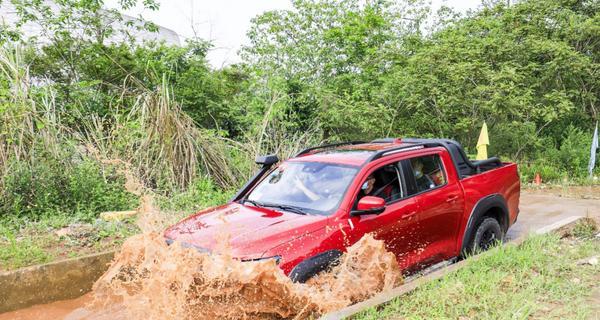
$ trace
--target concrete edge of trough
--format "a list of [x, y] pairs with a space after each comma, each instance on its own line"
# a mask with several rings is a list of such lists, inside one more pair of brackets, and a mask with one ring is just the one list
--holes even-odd
[[[384, 304], [394, 299], [410, 292], [422, 285], [440, 278], [467, 265], [468, 264], [479, 259], [483, 256], [498, 249], [495, 248], [483, 253], [458, 262], [424, 275], [402, 285], [387, 291], [379, 293], [368, 299], [339, 310], [325, 314], [318, 319], [323, 320], [334, 320], [347, 318], [369, 308]], [[575, 223], [584, 217], [580, 216], [571, 216], [544, 227], [538, 229], [533, 232], [536, 234], [543, 234], [553, 232], [564, 228]], [[524, 242], [530, 234], [525, 234], [509, 242], [504, 245], [510, 245], [517, 246]]]
[[32, 266], [5, 272], [0, 272], [0, 313], [7, 312], [32, 306], [38, 304], [48, 303], [60, 300], [76, 298], [90, 291], [94, 283], [107, 269], [114, 256], [115, 251], [108, 251], [75, 258], [57, 261], [46, 264]]

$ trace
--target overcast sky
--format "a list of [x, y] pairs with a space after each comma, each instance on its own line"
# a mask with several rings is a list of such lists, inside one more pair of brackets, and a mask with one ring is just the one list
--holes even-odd
[[[173, 30], [179, 34], [182, 41], [187, 37], [191, 37], [195, 34], [201, 38], [212, 41], [216, 47], [207, 54], [210, 62], [215, 68], [240, 61], [237, 52], [243, 44], [247, 44], [246, 32], [249, 28], [251, 19], [257, 15], [269, 10], [288, 9], [292, 8], [290, 0], [167, 0], [160, 0], [160, 9], [156, 11], [134, 9], [126, 11], [128, 15], [137, 16], [141, 14], [146, 19]], [[462, 12], [479, 6], [482, 0], [431, 0], [435, 9], [444, 4]], [[105, 0], [106, 7], [116, 8], [119, 0]]]

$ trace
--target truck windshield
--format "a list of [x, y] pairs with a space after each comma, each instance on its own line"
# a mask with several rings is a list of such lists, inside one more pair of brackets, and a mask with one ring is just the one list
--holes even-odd
[[329, 215], [337, 209], [350, 183], [358, 171], [356, 167], [315, 162], [288, 162], [282, 164], [261, 181], [251, 192], [246, 199], [257, 205], [283, 208], [287, 207], [294, 208], [296, 212], [324, 215]]

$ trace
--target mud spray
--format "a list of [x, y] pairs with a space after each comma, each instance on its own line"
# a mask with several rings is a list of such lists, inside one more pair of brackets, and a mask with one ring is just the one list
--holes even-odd
[[394, 255], [386, 251], [383, 243], [370, 236], [366, 236], [349, 248], [341, 258], [341, 263], [328, 272], [319, 275], [306, 284], [293, 283], [278, 267], [274, 260], [243, 262], [230, 257], [225, 243], [221, 254], [207, 254], [175, 244], [167, 246], [162, 235], [166, 214], [160, 212], [153, 202], [153, 197], [143, 191], [140, 183], [136, 183], [128, 173], [128, 189], [141, 197], [138, 222], [144, 233], [128, 238], [108, 270], [95, 284], [86, 306], [70, 313], [65, 319], [301, 319], [313, 317], [344, 307], [396, 286], [402, 282], [400, 271]]
[[224, 255], [213, 255], [201, 254], [192, 249], [165, 245], [162, 236], [157, 233], [148, 233], [129, 239], [107, 273], [95, 284], [93, 292], [94, 302], [84, 310], [78, 310], [71, 315], [71, 319], [82, 318], [173, 319], [280, 319], [293, 318], [302, 319], [340, 308], [364, 299], [378, 292], [399, 284], [400, 280], [395, 258], [384, 250], [381, 244], [370, 237], [366, 237], [350, 249], [339, 266], [308, 284], [292, 283], [276, 265], [274, 261], [241, 262]]

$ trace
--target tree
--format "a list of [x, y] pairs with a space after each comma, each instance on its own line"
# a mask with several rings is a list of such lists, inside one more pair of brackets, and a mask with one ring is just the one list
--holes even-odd
[[[386, 77], [383, 94], [399, 115], [395, 132], [414, 132], [418, 134], [460, 138], [466, 145], [474, 145], [481, 122], [486, 120], [492, 131], [502, 132], [507, 141], [519, 141], [525, 136], [534, 147], [544, 134], [554, 137], [554, 143], [560, 144], [561, 132], [570, 122], [587, 127], [590, 118], [597, 118], [597, 106], [600, 89], [597, 75], [599, 70], [598, 47], [600, 39], [598, 31], [598, 1], [551, 1], [531, 0], [518, 3], [510, 7], [500, 4], [457, 20], [449, 26], [418, 42], [412, 54], [396, 63], [394, 68]], [[503, 144], [507, 149], [497, 151], [514, 156], [523, 156], [524, 146]]]
[[372, 132], [373, 125], [378, 115], [384, 116], [388, 114], [372, 94], [380, 84], [379, 79], [390, 67], [389, 58], [400, 50], [404, 35], [417, 32], [426, 11], [419, 1], [409, 1], [396, 4], [390, 1], [367, 1], [333, 0], [321, 1], [297, 0], [293, 2], [294, 10], [272, 11], [255, 18], [248, 34], [252, 44], [243, 50], [243, 55], [253, 69], [255, 75], [259, 80], [275, 76], [285, 79], [292, 113], [302, 114], [313, 122], [316, 118], [322, 125], [326, 136], [346, 137], [364, 135], [367, 131], [371, 136], [384, 131]]

